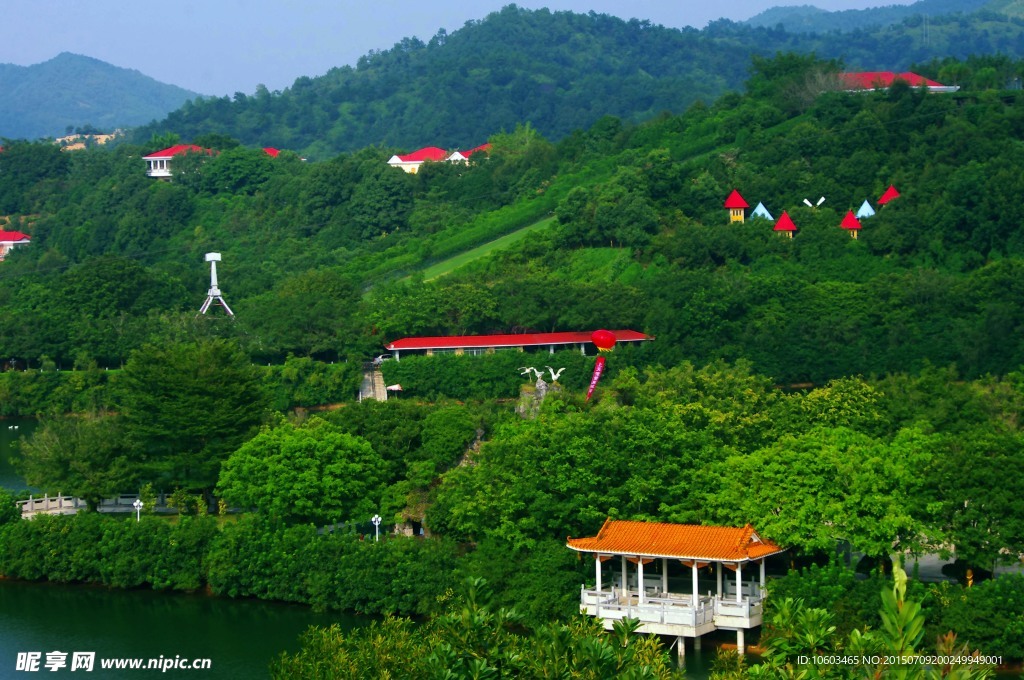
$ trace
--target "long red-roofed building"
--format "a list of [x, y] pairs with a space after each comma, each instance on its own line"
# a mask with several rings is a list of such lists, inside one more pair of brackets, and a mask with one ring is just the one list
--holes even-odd
[[[740, 654], [744, 646], [744, 631], [762, 624], [765, 590], [765, 560], [783, 552], [784, 548], [761, 537], [750, 524], [739, 528], [618, 520], [608, 518], [596, 536], [566, 539], [568, 549], [595, 556], [595, 588], [581, 588], [581, 613], [599, 618], [606, 629], [611, 629], [616, 621], [626, 617], [640, 619], [638, 632], [696, 638], [718, 629], [735, 630]], [[736, 573], [724, 579], [723, 568]], [[756, 564], [759, 579], [753, 579]], [[713, 575], [706, 570], [714, 564]], [[608, 562], [606, 572], [601, 566]]]
[[946, 86], [938, 82], [911, 72], [896, 73], [889, 71], [880, 71], [878, 72], [852, 72], [839, 74], [843, 85], [851, 91], [888, 89], [897, 81], [903, 81], [913, 87], [925, 87], [929, 92], [942, 93], [949, 93], [958, 91], [960, 86]]
[[[591, 343], [591, 331], [573, 331], [569, 332], [506, 334], [492, 335], [413, 337], [396, 340], [386, 344], [385, 348], [390, 351], [396, 360], [400, 358], [401, 353], [422, 353], [428, 356], [441, 353], [468, 354], [485, 354], [503, 350], [512, 350], [523, 351], [529, 348], [547, 348], [551, 354], [558, 349], [578, 349], [585, 354], [587, 345]], [[632, 330], [613, 330], [616, 341], [622, 343], [650, 341], [654, 337]]]

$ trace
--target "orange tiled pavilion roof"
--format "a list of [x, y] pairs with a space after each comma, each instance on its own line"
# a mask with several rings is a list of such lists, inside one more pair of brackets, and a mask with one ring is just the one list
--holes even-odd
[[783, 548], [769, 541], [762, 539], [750, 524], [742, 528], [615, 520], [609, 518], [595, 537], [567, 539], [567, 547], [580, 552], [635, 556], [666, 557], [676, 559], [701, 559], [731, 562], [741, 562], [760, 559], [767, 556], [783, 552]]

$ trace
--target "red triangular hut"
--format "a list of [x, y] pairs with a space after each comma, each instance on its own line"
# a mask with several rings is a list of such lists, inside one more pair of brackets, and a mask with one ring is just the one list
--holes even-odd
[[789, 238], [793, 238], [793, 234], [798, 229], [786, 211], [784, 211], [777, 221], [773, 229], [774, 231], [786, 233]]
[[840, 226], [844, 229], [849, 230], [852, 238], [857, 239], [859, 230], [862, 228], [859, 220], [857, 219], [852, 210], [849, 210], [843, 219]]
[[750, 206], [735, 188], [724, 202], [724, 207], [729, 210], [730, 218], [730, 222], [744, 222], [745, 216], [744, 210]]
[[898, 198], [900, 195], [893, 185], [890, 185], [877, 202], [879, 206], [883, 206], [896, 198]]

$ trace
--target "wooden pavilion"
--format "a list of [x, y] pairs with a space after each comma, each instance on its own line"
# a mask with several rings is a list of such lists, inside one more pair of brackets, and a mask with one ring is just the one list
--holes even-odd
[[[744, 654], [744, 631], [762, 624], [762, 606], [765, 595], [765, 559], [785, 550], [774, 543], [761, 538], [749, 524], [741, 528], [614, 520], [609, 518], [595, 537], [567, 539], [567, 548], [595, 556], [595, 588], [581, 587], [580, 612], [600, 618], [605, 628], [611, 630], [615, 620], [626, 618], [640, 619], [640, 633], [676, 636], [680, 658], [684, 652], [684, 638], [692, 636], [698, 649], [701, 635], [720, 629], [736, 631], [738, 653]], [[735, 574], [725, 576], [723, 569]], [[601, 568], [607, 561], [609, 568]]]

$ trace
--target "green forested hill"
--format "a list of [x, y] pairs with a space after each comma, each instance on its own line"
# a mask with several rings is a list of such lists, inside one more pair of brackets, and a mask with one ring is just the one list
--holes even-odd
[[844, 32], [875, 27], [889, 26], [916, 17], [933, 17], [960, 13], [968, 14], [984, 8], [1002, 12], [1006, 0], [919, 0], [910, 4], [881, 6], [864, 9], [826, 11], [809, 4], [804, 5], [772, 7], [744, 22], [746, 25], [772, 28], [780, 25], [788, 31], [797, 33], [810, 32], [822, 33], [831, 31]]
[[179, 87], [160, 83], [134, 70], [119, 68], [89, 57], [67, 53], [63, 53], [45, 62], [27, 67], [0, 63], [0, 90], [4, 103], [0, 116], [0, 138], [30, 139], [61, 136], [70, 128], [89, 126], [107, 132], [119, 128], [144, 124], [161, 118], [197, 94]]
[[887, 28], [862, 28], [842, 36], [810, 34], [718, 21], [703, 29], [670, 29], [635, 20], [624, 21], [605, 15], [527, 10], [511, 6], [449, 34], [440, 32], [428, 42], [408, 38], [391, 49], [368, 54], [353, 67], [337, 68], [318, 78], [301, 78], [281, 93], [260, 89], [254, 94], [193, 101], [160, 122], [137, 130], [136, 141], [145, 142], [153, 134], [174, 133], [187, 139], [210, 133], [229, 134], [248, 145], [287, 148], [317, 160], [376, 144], [407, 151], [429, 145], [466, 149], [497, 133], [528, 121], [547, 138], [557, 140], [609, 114], [636, 123], [666, 111], [679, 113], [698, 100], [709, 102], [726, 91], [742, 88], [752, 56], [790, 51], [843, 60], [851, 70], [904, 70], [912, 64], [939, 59], [986, 55], [1024, 57], [1024, 21], [997, 14], [953, 15], [933, 18], [926, 33], [917, 14]]
[[[16, 578], [197, 590], [365, 612], [427, 615], [451, 602], [457, 576], [488, 577], [497, 587], [494, 603], [520, 608], [533, 628], [578, 613], [580, 587], [595, 571], [565, 548], [565, 536], [593, 536], [607, 517], [753, 527], [788, 548], [783, 569], [848, 548], [874, 576], [865, 581], [837, 562], [774, 580], [766, 612], [790, 594], [824, 610], [813, 615], [823, 628], [885, 630], [877, 602], [889, 556], [957, 551], [952, 572], [974, 586], [936, 585], [922, 625], [932, 641], [954, 629], [984, 654], [1021, 659], [1020, 627], [1024, 578], [982, 579], [1024, 551], [1024, 505], [1007, 480], [1024, 476], [1024, 94], [996, 88], [1022, 66], [1006, 58], [949, 59], [919, 66], [923, 75], [956, 74], [962, 90], [938, 96], [897, 84], [887, 91], [850, 93], [838, 88], [837, 64], [793, 53], [752, 60], [745, 90], [636, 124], [608, 116], [553, 143], [528, 124], [491, 136], [492, 150], [469, 165], [428, 164], [413, 176], [386, 165], [389, 152], [374, 146], [315, 162], [286, 151], [276, 158], [216, 134], [192, 139], [221, 153], [175, 158], [173, 182], [149, 180], [141, 157], [167, 140], [66, 153], [47, 143], [14, 142], [0, 154], [0, 215], [33, 239], [0, 266], [0, 361], [16, 369], [0, 372], [0, 414], [76, 410], [79, 415], [46, 418], [21, 449], [28, 484], [96, 500], [124, 489], [165, 490], [184, 515], [215, 506], [244, 509], [237, 522], [198, 518], [119, 520], [97, 513], [19, 521], [10, 498], [0, 501], [0, 574]], [[640, 347], [617, 348], [592, 402], [583, 397], [593, 360], [575, 351], [538, 355], [404, 357], [382, 364], [385, 382], [404, 386], [400, 399], [353, 401], [362, 363], [399, 336], [594, 329], [633, 327], [656, 337]], [[523, 360], [565, 371], [533, 419], [516, 416], [510, 403], [531, 393], [522, 376]], [[425, 283], [429, 265], [526, 225], [529, 236]], [[791, 240], [760, 218], [730, 224], [723, 202], [733, 189], [799, 227]], [[196, 316], [210, 280], [203, 254], [220, 251], [220, 287], [238, 317]], [[428, 528], [433, 538], [358, 540], [349, 530], [375, 537], [370, 515]], [[877, 209], [854, 240], [838, 225], [866, 199]], [[106, 560], [151, 542], [150, 559]], [[317, 415], [289, 407], [327, 404], [348, 403]], [[883, 208], [877, 199], [891, 184], [901, 195]], [[346, 530], [320, 533], [314, 525], [346, 521]], [[312, 658], [341, 648], [335, 640], [310, 650]]]
[[[494, 137], [491, 157], [467, 167], [439, 164], [412, 176], [387, 166], [388, 152], [370, 148], [317, 163], [235, 146], [200, 164], [181, 159], [174, 183], [150, 181], [139, 157], [153, 149], [130, 146], [65, 155], [47, 144], [12, 144], [0, 158], [0, 211], [34, 240], [2, 265], [0, 342], [10, 357], [36, 364], [46, 356], [65, 366], [78, 359], [116, 366], [146, 339], [190, 332], [229, 333], [254, 357], [276, 361], [290, 353], [328, 359], [373, 357], [385, 341], [404, 335], [562, 330], [605, 326], [638, 328], [659, 338], [643, 361], [750, 359], [758, 371], [786, 382], [819, 381], [850, 374], [879, 374], [953, 363], [967, 376], [1012, 371], [1024, 361], [1021, 277], [1024, 116], [1017, 93], [984, 89], [994, 73], [1019, 69], [1019, 62], [974, 60], [921, 67], [957, 71], [966, 88], [956, 95], [927, 95], [902, 86], [885, 93], [854, 94], [829, 91], [828, 62], [792, 55], [754, 62], [747, 95], [735, 94], [636, 126], [608, 117], [553, 144], [528, 125]], [[553, 214], [557, 219], [510, 250], [428, 284], [414, 275], [433, 263]], [[765, 221], [728, 225], [722, 203], [733, 187], [778, 215], [786, 209], [801, 229], [794, 240], [780, 238]], [[239, 317], [234, 325], [190, 321], [206, 294], [208, 251], [222, 251], [221, 285]], [[869, 219], [856, 242], [837, 226], [847, 210], [876, 200], [890, 183], [904, 195]], [[813, 211], [802, 204], [821, 195], [828, 200]]]

